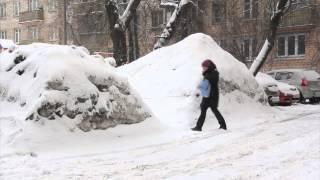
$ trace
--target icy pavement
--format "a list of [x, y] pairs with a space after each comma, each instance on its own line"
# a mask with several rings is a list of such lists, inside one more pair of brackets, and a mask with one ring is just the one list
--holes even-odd
[[[129, 136], [117, 137], [124, 142], [133, 141], [134, 145], [122, 146], [117, 149], [102, 149], [100, 154], [88, 152], [76, 155], [57, 154], [52, 156], [60, 147], [51, 150], [51, 154], [13, 154], [1, 157], [0, 164], [0, 179], [13, 180], [22, 179], [87, 180], [118, 179], [282, 179], [320, 179], [320, 105], [296, 105], [289, 107], [275, 107], [285, 114], [284, 118], [270, 121], [266, 119], [254, 125], [247, 126], [243, 124], [227, 131], [219, 130], [213, 127], [201, 132], [181, 131], [175, 132], [169, 130], [153, 132], [145, 132], [151, 135], [141, 133], [134, 137]], [[73, 150], [72, 146], [68, 146], [70, 152], [80, 150], [75, 141]], [[96, 142], [87, 145], [100, 144], [100, 148], [105, 148], [101, 139]], [[118, 142], [104, 142], [115, 146], [119, 146]], [[215, 121], [215, 119], [207, 119], [207, 121]]]

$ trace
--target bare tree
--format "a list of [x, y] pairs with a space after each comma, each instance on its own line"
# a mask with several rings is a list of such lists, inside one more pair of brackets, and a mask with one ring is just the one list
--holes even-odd
[[160, 5], [165, 6], [174, 6], [175, 8], [174, 12], [173, 12], [171, 17], [169, 21], [167, 22], [166, 26], [154, 46], [154, 49], [157, 49], [162, 47], [168, 42], [175, 32], [179, 23], [180, 23], [184, 16], [185, 18], [187, 13], [191, 8], [193, 2], [190, 0], [179, 0], [181, 1], [177, 4], [174, 2], [164, 3]]
[[128, 62], [130, 62], [134, 61], [134, 60], [139, 58], [140, 54], [139, 44], [138, 29], [138, 27], [137, 16], [136, 11], [133, 16], [133, 19], [128, 27], [128, 51], [129, 57]]
[[269, 26], [269, 31], [266, 39], [263, 46], [258, 55], [255, 59], [253, 63], [250, 68], [250, 70], [253, 74], [255, 77], [263, 65], [272, 49], [274, 45], [276, 37], [277, 30], [280, 23], [281, 18], [288, 10], [290, 6], [291, 2], [291, 0], [279, 0], [276, 5], [276, 8], [271, 12], [273, 12], [270, 19]]
[[123, 14], [121, 16], [120, 14], [117, 2], [116, 0], [105, 0], [105, 4], [106, 12], [108, 16], [108, 20], [110, 29], [110, 33], [113, 44], [113, 48], [114, 58], [116, 59], [117, 65], [121, 65], [127, 62], [127, 50], [126, 31], [132, 18], [135, 13], [136, 10], [140, 3], [140, 0], [130, 0]]

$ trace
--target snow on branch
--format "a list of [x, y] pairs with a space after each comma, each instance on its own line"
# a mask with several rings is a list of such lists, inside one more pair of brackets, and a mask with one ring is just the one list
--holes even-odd
[[128, 25], [130, 21], [133, 16], [133, 12], [135, 12], [137, 8], [140, 3], [141, 0], [130, 0], [128, 3], [128, 4], [123, 14], [124, 15], [121, 15], [119, 19], [119, 23], [120, 23], [123, 29], [127, 29], [126, 28]]
[[160, 7], [172, 7], [176, 8], [178, 5], [178, 1], [176, 0], [161, 0], [160, 5]]
[[166, 42], [166, 41], [170, 39], [172, 35], [175, 30], [179, 15], [180, 15], [184, 8], [187, 4], [192, 3], [192, 1], [190, 0], [181, 0], [179, 4], [176, 7], [165, 28], [160, 36], [158, 40], [154, 46], [154, 49], [157, 49], [163, 47]]

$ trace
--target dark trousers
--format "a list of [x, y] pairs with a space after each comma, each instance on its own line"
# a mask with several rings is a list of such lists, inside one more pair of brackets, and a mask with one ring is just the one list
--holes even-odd
[[219, 111], [217, 107], [218, 106], [213, 103], [210, 103], [210, 99], [206, 98], [203, 98], [200, 106], [201, 110], [201, 113], [198, 119], [196, 127], [197, 128], [201, 130], [205, 120], [206, 116], [207, 109], [210, 107], [212, 111], [215, 115], [220, 125], [220, 128], [224, 128], [225, 129], [227, 128], [226, 125], [225, 121], [223, 117]]

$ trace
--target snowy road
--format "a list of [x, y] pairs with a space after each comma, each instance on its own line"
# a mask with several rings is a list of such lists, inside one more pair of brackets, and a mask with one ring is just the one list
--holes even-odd
[[[214, 129], [198, 132], [183, 131], [181, 136], [158, 143], [154, 142], [149, 144], [142, 143], [143, 140], [150, 141], [147, 136], [134, 143], [139, 143], [135, 148], [129, 147], [119, 150], [104, 150], [100, 153], [93, 154], [71, 155], [58, 157], [40, 156], [33, 157], [24, 154], [0, 157], [0, 179], [12, 180], [19, 179], [87, 180], [118, 179], [289, 179], [320, 179], [320, 105], [297, 106], [278, 108], [289, 115], [285, 118], [274, 121], [264, 120], [254, 126], [239, 126], [226, 132]], [[166, 136], [170, 138], [170, 132], [166, 132]]]

